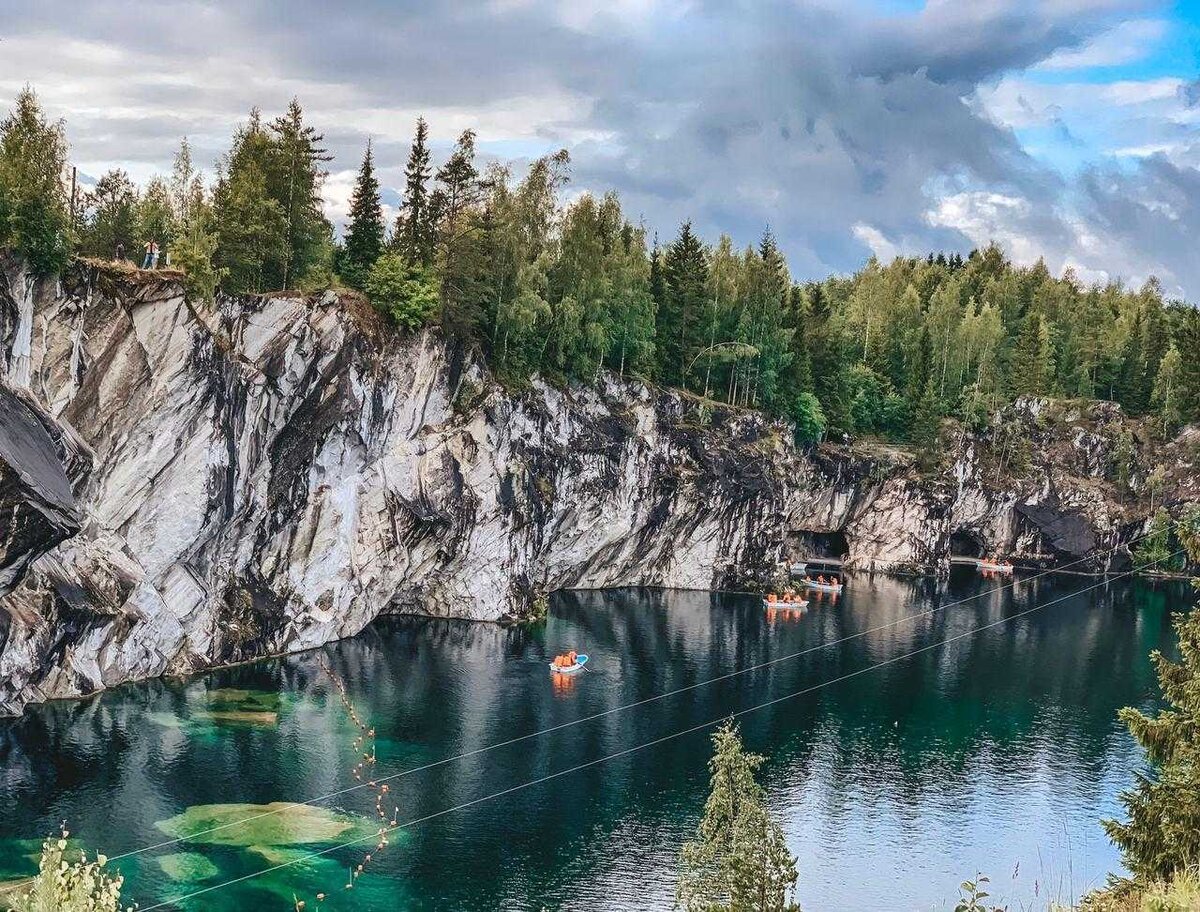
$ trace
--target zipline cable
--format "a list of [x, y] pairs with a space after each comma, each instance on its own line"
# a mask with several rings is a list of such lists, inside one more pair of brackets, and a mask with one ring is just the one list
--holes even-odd
[[[834, 640], [728, 672], [662, 693], [477, 748], [375, 779], [379, 783], [392, 781], [529, 740], [652, 703], [836, 646], [988, 596], [996, 594], [1012, 588], [1093, 560], [1093, 555], [994, 587], [986, 591], [868, 628]], [[366, 788], [368, 783], [359, 783], [310, 799], [280, 805], [270, 810], [109, 857], [111, 862], [179, 844], [206, 835], [301, 807], [317, 804]], [[1152, 534], [1148, 532], [1116, 545], [1102, 553], [1107, 555], [1129, 546]]]
[[228, 886], [234, 885], [345, 849], [386, 833], [413, 826], [583, 770], [718, 725], [725, 720], [739, 718], [748, 714], [865, 674], [999, 626], [1109, 584], [1112, 580], [1131, 575], [1145, 568], [1171, 559], [1185, 552], [1182, 548], [1167, 557], [1108, 577], [1104, 580], [1014, 614], [839, 676], [649, 741], [438, 811], [391, 826], [382, 828], [378, 832], [274, 865], [260, 871], [238, 877], [148, 906], [140, 907], [140, 912], [154, 912]]

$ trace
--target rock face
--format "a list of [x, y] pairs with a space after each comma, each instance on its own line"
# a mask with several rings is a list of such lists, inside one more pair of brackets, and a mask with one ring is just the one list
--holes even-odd
[[65, 465], [79, 451], [72, 441], [65, 440], [60, 427], [33, 402], [4, 386], [0, 386], [0, 595], [8, 593], [22, 577], [33, 560], [80, 530], [80, 523]]
[[[562, 389], [539, 383], [516, 395], [496, 386], [476, 361], [435, 334], [399, 338], [360, 300], [333, 295], [220, 298], [212, 304], [188, 302], [173, 278], [94, 264], [78, 264], [59, 282], [29, 282], [17, 262], [0, 260], [0, 342], [5, 390], [0, 399], [0, 579], [10, 591], [0, 599], [0, 712], [19, 712], [27, 702], [86, 693], [124, 681], [311, 647], [355, 633], [382, 612], [403, 611], [491, 620], [523, 615], [536, 595], [558, 588], [641, 585], [715, 589], [768, 582], [784, 559], [829, 552], [855, 568], [942, 570], [956, 545], [999, 553], [1086, 556], [1095, 566], [1113, 562], [1110, 546], [1140, 529], [1148, 511], [1133, 493], [1117, 499], [1107, 478], [1113, 461], [1091, 415], [1079, 439], [1030, 457], [1015, 480], [1010, 437], [961, 438], [951, 446], [954, 466], [937, 478], [920, 478], [905, 455], [886, 449], [824, 447], [807, 454], [792, 447], [788, 430], [754, 415], [607, 376], [593, 386]], [[1196, 475], [1181, 468], [1168, 484], [1177, 500]], [[1182, 442], [1176, 459], [1194, 458], [1196, 446]], [[1135, 467], [1126, 486], [1146, 483]], [[1011, 421], [1038, 422], [1023, 412]]]
[[[473, 362], [432, 334], [397, 339], [362, 302], [334, 296], [223, 298], [210, 306], [186, 302], [178, 284], [145, 274], [80, 265], [61, 280], [30, 286], [10, 263], [0, 293], [0, 321], [12, 338], [32, 340], [27, 349], [6, 342], [6, 383], [39, 402], [90, 453], [90, 469], [73, 475], [75, 497], [86, 516], [83, 529], [36, 560], [0, 607], [9, 621], [0, 656], [0, 711], [16, 712], [27, 702], [85, 693], [118, 682], [310, 647], [355, 633], [382, 611], [410, 611], [493, 620], [526, 612], [532, 595], [557, 588], [643, 584], [708, 588], [771, 572], [778, 549], [777, 519], [786, 493], [777, 464], [795, 456], [774, 427], [751, 414], [719, 411], [704, 428], [691, 424], [688, 401], [641, 385], [611, 381], [567, 392], [539, 384], [519, 396], [507, 395]], [[34, 550], [12, 535], [5, 551]]]

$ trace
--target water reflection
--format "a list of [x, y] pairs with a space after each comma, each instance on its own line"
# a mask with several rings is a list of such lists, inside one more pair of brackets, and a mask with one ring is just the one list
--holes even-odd
[[[379, 775], [412, 768], [810, 649], [806, 654], [661, 700], [393, 780], [389, 795], [403, 820], [418, 818], [882, 662], [890, 664], [743, 717], [748, 746], [769, 756], [766, 779], [801, 866], [800, 899], [811, 909], [934, 908], [964, 876], [986, 868], [1000, 891], [1017, 898], [1076, 892], [1117, 863], [1095, 820], [1117, 811], [1115, 796], [1139, 761], [1137, 751], [1113, 718], [1118, 705], [1151, 702], [1155, 689], [1146, 653], [1170, 642], [1168, 612], [1191, 599], [1184, 586], [1113, 583], [1021, 618], [1013, 615], [1094, 584], [1087, 578], [1047, 577], [954, 604], [995, 584], [959, 571], [945, 590], [926, 581], [852, 576], [839, 600], [813, 593], [806, 611], [764, 608], [758, 597], [640, 590], [561, 594], [542, 628], [511, 629], [441, 620], [390, 618], [352, 640], [313, 653], [230, 670], [185, 682], [154, 682], [124, 687], [90, 701], [47, 705], [0, 729], [0, 877], [28, 869], [28, 844], [64, 819], [88, 842], [113, 855], [163, 839], [162, 823], [202, 806], [304, 799], [350, 786], [348, 745], [360, 734], [321, 664], [326, 661], [375, 735]], [[354, 898], [330, 897], [328, 909], [636, 909], [669, 907], [677, 849], [698, 820], [706, 784], [706, 735], [681, 737], [415, 826], [358, 881]], [[145, 905], [202, 884], [253, 872], [299, 848], [278, 844], [247, 848], [188, 844], [122, 862], [133, 898]], [[358, 861], [348, 848], [324, 860], [206, 895], [186, 908], [243, 909], [253, 902], [277, 903], [295, 885], [319, 889]], [[328, 803], [345, 819], [374, 818], [377, 794], [365, 788]], [[547, 662], [566, 647], [589, 653], [588, 669], [578, 676], [548, 675]], [[896, 662], [895, 657], [1005, 618], [1011, 622]]]

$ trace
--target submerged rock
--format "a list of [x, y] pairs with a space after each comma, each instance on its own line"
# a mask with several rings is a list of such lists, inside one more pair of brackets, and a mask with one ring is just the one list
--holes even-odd
[[192, 806], [180, 814], [156, 824], [157, 828], [170, 837], [198, 844], [248, 847], [309, 845], [372, 836], [378, 831], [378, 825], [367, 818], [354, 817], [321, 807], [283, 802], [273, 802], [266, 804], [236, 803]]
[[[0, 490], [0, 510], [31, 518], [0, 529], [0, 551], [12, 590], [0, 600], [0, 714], [46, 698], [80, 695], [127, 681], [308, 648], [356, 633], [384, 611], [496, 620], [523, 616], [537, 595], [557, 588], [644, 585], [710, 589], [767, 584], [785, 560], [829, 553], [853, 568], [941, 572], [952, 550], [1045, 557], [1084, 556], [1096, 567], [1112, 563], [1110, 548], [1142, 529], [1148, 511], [1136, 492], [1148, 471], [1138, 467], [1121, 490], [1110, 479], [1115, 444], [1104, 434], [1119, 418], [1104, 414], [1049, 419], [1030, 403], [1010, 418], [1054, 443], [1032, 451], [1018, 478], [1009, 437], [962, 437], [947, 446], [947, 471], [933, 478], [919, 476], [906, 454], [886, 448], [824, 446], [807, 453], [793, 447], [788, 429], [751, 413], [606, 375], [592, 385], [561, 388], [537, 381], [519, 394], [500, 388], [474, 358], [431, 331], [401, 337], [358, 297], [276, 295], [189, 302], [175, 278], [93, 264], [77, 264], [58, 282], [29, 283], [17, 263], [0, 259], [0, 347], [5, 384], [19, 387], [43, 430], [4, 458], [21, 485]], [[1195, 473], [1180, 469], [1183, 447], [1158, 498], [1194, 496]]]
[[181, 852], [157, 857], [155, 861], [167, 877], [176, 883], [194, 883], [215, 877], [219, 872], [218, 866], [202, 854], [190, 852]]

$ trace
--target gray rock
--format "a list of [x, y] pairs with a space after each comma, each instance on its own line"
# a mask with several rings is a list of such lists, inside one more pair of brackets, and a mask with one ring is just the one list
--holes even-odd
[[[29, 283], [17, 263], [0, 261], [0, 346], [5, 378], [38, 403], [42, 435], [27, 421], [13, 421], [9, 475], [25, 486], [3, 500], [46, 517], [42, 531], [7, 534], [11, 591], [0, 600], [1, 714], [47, 698], [82, 695], [117, 683], [312, 647], [356, 633], [383, 612], [412, 612], [493, 621], [523, 616], [535, 595], [558, 588], [645, 585], [702, 589], [769, 585], [785, 561], [823, 548], [837, 550], [851, 568], [944, 573], [955, 540], [998, 554], [1084, 551], [1099, 567], [1112, 559], [1107, 550], [1146, 518], [1115, 503], [1093, 474], [1108, 464], [1103, 435], [1069, 450], [1018, 479], [1006, 468], [992, 477], [998, 442], [964, 436], [952, 446], [944, 476], [922, 479], [902, 452], [842, 447], [794, 448], [788, 428], [748, 413], [606, 375], [590, 386], [557, 387], [538, 381], [520, 394], [501, 389], [474, 358], [431, 332], [401, 337], [357, 297], [221, 297], [212, 304], [189, 302], [171, 278], [95, 265], [77, 265], [60, 282]], [[1036, 422], [1042, 410], [1025, 404], [1013, 420]]]

